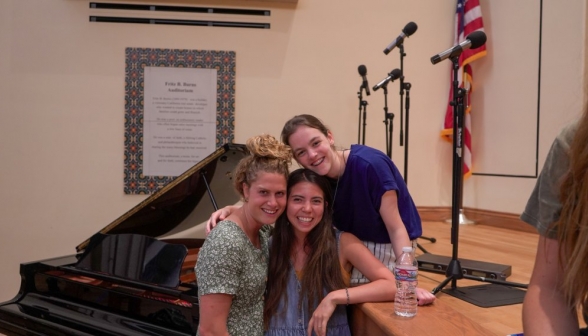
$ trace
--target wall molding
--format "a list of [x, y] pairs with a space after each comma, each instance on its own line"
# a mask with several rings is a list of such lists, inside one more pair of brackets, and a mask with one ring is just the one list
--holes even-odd
[[[500, 212], [470, 208], [464, 208], [463, 210], [466, 217], [470, 220], [474, 221], [476, 225], [485, 225], [509, 229], [524, 232], [537, 233], [536, 229], [519, 219], [520, 215], [510, 213]], [[421, 206], [417, 208], [423, 222], [430, 221], [444, 221], [451, 218], [451, 207], [433, 207]]]

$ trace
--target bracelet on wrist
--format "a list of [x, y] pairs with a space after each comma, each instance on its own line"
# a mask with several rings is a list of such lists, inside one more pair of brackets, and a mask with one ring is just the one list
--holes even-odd
[[350, 303], [350, 299], [348, 291], [348, 288], [345, 288], [347, 301], [346, 303], [347, 307]]

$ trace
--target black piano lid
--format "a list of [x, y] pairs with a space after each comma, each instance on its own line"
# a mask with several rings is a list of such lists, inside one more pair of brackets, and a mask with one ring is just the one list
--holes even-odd
[[[199, 224], [204, 223], [215, 209], [216, 205], [223, 206], [238, 203], [239, 197], [233, 188], [232, 179], [233, 171], [237, 164], [247, 153], [246, 146], [238, 144], [226, 144], [221, 147], [153, 194], [99, 231], [102, 234], [139, 234], [155, 238], [163, 236], [173, 231], [179, 232]], [[76, 247], [77, 252], [84, 250], [88, 245], [90, 237]]]

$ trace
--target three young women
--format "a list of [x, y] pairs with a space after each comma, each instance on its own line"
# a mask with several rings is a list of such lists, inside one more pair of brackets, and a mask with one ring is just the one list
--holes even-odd
[[[337, 150], [334, 145], [335, 141], [333, 134], [319, 119], [311, 115], [297, 115], [285, 123], [281, 135], [282, 141], [292, 148], [294, 159], [305, 168], [331, 179], [333, 194], [334, 226], [340, 230], [351, 233], [360, 239], [363, 243], [384, 265], [393, 270], [396, 257], [400, 255], [403, 246], [413, 246], [412, 241], [423, 233], [419, 214], [400, 173], [390, 158], [380, 151], [364, 145], [352, 145], [350, 150]], [[230, 205], [214, 213], [206, 226], [210, 230], [218, 220], [224, 218], [234, 210]], [[429, 304], [435, 300], [435, 296], [428, 291], [417, 287], [417, 295], [420, 305]], [[351, 285], [364, 284], [369, 281], [357, 268], [352, 271]]]

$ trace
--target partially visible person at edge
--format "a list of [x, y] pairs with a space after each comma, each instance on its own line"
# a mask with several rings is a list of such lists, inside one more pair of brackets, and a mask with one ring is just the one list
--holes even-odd
[[[264, 316], [268, 336], [311, 335], [313, 331], [317, 335], [343, 336], [351, 334], [348, 323], [346, 305], [370, 301], [393, 301], [396, 291], [394, 275], [352, 234], [339, 231], [332, 226], [332, 192], [327, 179], [308, 169], [300, 169], [292, 172], [288, 180], [288, 194], [286, 210], [277, 220], [270, 244], [270, 258]], [[358, 268], [371, 281], [365, 285], [349, 288], [349, 281], [352, 268]]]
[[288, 167], [292, 156], [290, 149], [272, 136], [263, 135], [250, 138], [246, 143], [250, 154], [239, 162], [234, 173], [234, 186], [244, 203], [229, 216], [218, 224], [214, 231], [208, 236], [200, 251], [195, 270], [198, 283], [198, 292], [200, 315], [198, 334], [203, 336], [214, 335], [250, 336], [263, 335], [263, 297], [266, 286], [269, 247], [268, 242], [271, 226], [285, 210]]
[[[339, 230], [351, 233], [360, 239], [369, 250], [385, 265], [391, 270], [394, 268], [396, 257], [400, 255], [404, 246], [414, 246], [413, 241], [423, 233], [419, 214], [400, 173], [390, 158], [380, 151], [364, 145], [352, 145], [350, 150], [336, 150], [332, 132], [317, 118], [311, 115], [297, 115], [285, 123], [281, 135], [282, 141], [291, 147], [296, 161], [305, 168], [309, 169], [320, 175], [330, 177], [334, 193], [334, 224]], [[225, 218], [234, 208], [229, 206], [214, 212], [206, 225], [209, 231], [218, 220]], [[417, 288], [417, 297], [420, 305], [433, 302], [435, 298], [430, 292], [421, 288]], [[355, 285], [370, 282], [358, 269], [352, 271], [351, 284]]]
[[588, 109], [580, 120], [564, 128], [553, 143], [539, 177], [521, 218], [524, 221], [536, 227], [540, 235], [534, 267], [523, 305], [523, 327], [525, 336], [542, 335], [588, 335], [587, 328], [579, 329], [578, 310], [584, 314], [584, 321], [588, 322], [588, 149]]

